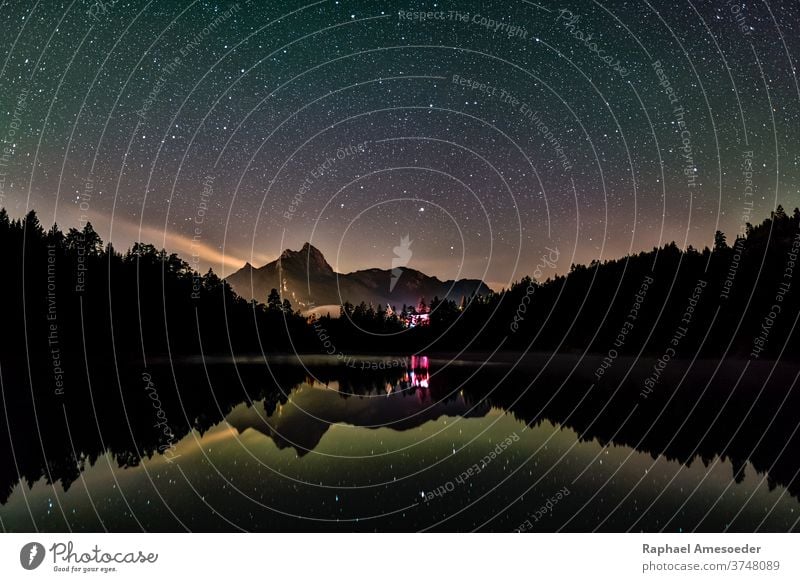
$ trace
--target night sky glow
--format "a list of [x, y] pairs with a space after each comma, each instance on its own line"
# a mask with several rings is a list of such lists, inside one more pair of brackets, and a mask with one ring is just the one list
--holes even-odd
[[309, 2], [76, 1], [72, 2], [5, 1], [0, 8], [4, 60], [0, 66], [1, 123], [0, 202], [14, 218], [36, 208], [43, 223], [71, 227], [90, 220], [103, 239], [124, 250], [138, 239], [167, 247], [200, 269], [231, 273], [248, 261], [258, 266], [310, 240], [340, 273], [368, 267], [390, 268], [395, 245], [407, 234], [413, 242], [409, 266], [440, 278], [481, 277], [496, 289], [533, 271], [545, 248], [558, 248], [560, 261], [552, 271], [567, 272], [571, 263], [618, 257], [674, 240], [681, 246], [711, 246], [715, 229], [738, 234], [748, 219], [757, 222], [778, 204], [790, 209], [800, 204], [800, 93], [795, 66], [800, 35], [800, 5], [796, 2], [550, 2]]

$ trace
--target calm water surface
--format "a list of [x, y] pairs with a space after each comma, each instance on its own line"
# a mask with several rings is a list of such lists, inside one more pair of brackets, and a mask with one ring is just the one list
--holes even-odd
[[[519, 400], [530, 370], [496, 385], [509, 366], [478, 369], [478, 364], [442, 365], [416, 358], [413, 366], [394, 369], [386, 358], [382, 369], [368, 374], [317, 360], [306, 360], [305, 379], [255, 400], [244, 391], [240, 402], [226, 406], [216, 401], [219, 420], [187, 417], [187, 433], [176, 434], [166, 457], [157, 452], [141, 460], [108, 446], [93, 454], [79, 453], [76, 466], [83, 468], [66, 478], [14, 484], [0, 510], [3, 528], [8, 531], [63, 531], [300, 530], [385, 531], [406, 530], [511, 531], [526, 523], [533, 531], [586, 531], [791, 530], [800, 514], [797, 498], [767, 472], [754, 469], [749, 459], [732, 460], [720, 444], [716, 455], [703, 450], [679, 460], [674, 453], [660, 454], [647, 438], [663, 443], [681, 431], [679, 421], [660, 429], [648, 420], [650, 429], [618, 429], [627, 413], [611, 418], [605, 431], [594, 422], [602, 397], [580, 417], [575, 404], [584, 394], [567, 396], [564, 410], [552, 405], [552, 392]], [[691, 441], [682, 445], [689, 453], [711, 437]], [[164, 398], [166, 416], [180, 417], [180, 408], [168, 407]], [[321, 379], [310, 366], [322, 365], [326, 376]], [[217, 363], [216, 368], [233, 368], [233, 364]], [[201, 364], [186, 364], [185, 369], [205, 367]]]

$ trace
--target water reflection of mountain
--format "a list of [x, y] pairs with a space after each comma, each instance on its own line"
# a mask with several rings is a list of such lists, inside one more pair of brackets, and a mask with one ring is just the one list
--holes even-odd
[[238, 407], [226, 418], [227, 422], [241, 433], [248, 429], [255, 430], [271, 438], [281, 450], [292, 446], [300, 457], [315, 449], [332, 424], [342, 424], [371, 429], [386, 427], [400, 431], [413, 429], [425, 423], [443, 417], [482, 417], [490, 410], [483, 401], [469, 406], [462, 396], [438, 401], [432, 398], [430, 388], [388, 383], [384, 389], [357, 396], [351, 395], [344, 397], [336, 385], [322, 386], [315, 384], [304, 384], [293, 391], [287, 401], [269, 415], [262, 403]]
[[[29, 390], [30, 378], [3, 369], [3, 403], [8, 413], [0, 416], [0, 503], [5, 503], [18, 480], [31, 484], [43, 478], [69, 488], [83, 469], [107, 451], [121, 468], [135, 466], [167, 444], [151, 396], [154, 390], [175, 441], [194, 430], [202, 434], [225, 419], [240, 432], [252, 428], [272, 438], [280, 448], [292, 447], [301, 455], [317, 446], [332, 422], [362, 427], [388, 426], [402, 432], [442, 416], [483, 416], [491, 406], [508, 410], [521, 421], [532, 425], [546, 420], [572, 428], [585, 440], [620, 446], [690, 464], [700, 461], [707, 465], [717, 457], [731, 460], [737, 482], [747, 460], [772, 486], [784, 485], [795, 498], [800, 492], [796, 479], [800, 458], [797, 432], [800, 398], [792, 389], [795, 370], [781, 368], [771, 372], [767, 364], [725, 363], [712, 379], [712, 364], [696, 364], [685, 378], [686, 364], [672, 361], [647, 399], [641, 397], [642, 384], [652, 369], [652, 362], [639, 363], [630, 374], [622, 359], [595, 384], [596, 361], [589, 361], [573, 370], [574, 361], [562, 357], [545, 366], [520, 367], [508, 375], [508, 366], [449, 365], [410, 377], [406, 369], [366, 370], [317, 362], [305, 369], [285, 362], [278, 365], [217, 363], [152, 366], [147, 372], [152, 386], [149, 391], [140, 369], [92, 370], [91, 384], [76, 371], [62, 396]], [[36, 373], [32, 370], [33, 386], [47, 386]]]
[[[107, 451], [119, 467], [134, 467], [178, 441], [193, 430], [201, 435], [219, 423], [239, 405], [256, 403], [265, 418], [286, 405], [293, 391], [302, 385], [315, 384], [335, 385], [336, 389], [323, 404], [331, 421], [358, 424], [380, 424], [382, 420], [400, 430], [445, 414], [467, 414], [464, 407], [442, 389], [428, 388], [426, 370], [414, 370], [409, 359], [406, 367], [373, 370], [345, 366], [333, 359], [313, 360], [304, 368], [284, 359], [274, 358], [278, 362], [270, 366], [250, 362], [236, 365], [228, 361], [202, 362], [171, 366], [166, 362], [146, 369], [128, 367], [117, 370], [94, 365], [90, 380], [72, 375], [61, 396], [29, 388], [51, 385], [47, 370], [32, 370], [30, 377], [18, 369], [3, 369], [3, 405], [9, 413], [0, 415], [0, 503], [5, 503], [17, 482], [22, 481], [30, 486], [44, 477], [47, 483], [59, 482], [67, 491], [87, 465], [92, 465]], [[320, 439], [308, 437], [322, 428], [317, 425], [306, 425], [309, 434], [297, 439], [280, 437], [279, 431], [271, 430], [276, 442], [306, 442], [311, 449]], [[368, 402], [386, 400], [387, 386], [393, 386], [393, 397], [388, 399], [398, 412], [392, 413], [385, 404], [370, 407]], [[413, 409], [418, 414], [402, 420], [403, 413]], [[376, 413], [371, 422], [364, 422], [372, 409]], [[366, 397], [360, 406], [359, 397]]]

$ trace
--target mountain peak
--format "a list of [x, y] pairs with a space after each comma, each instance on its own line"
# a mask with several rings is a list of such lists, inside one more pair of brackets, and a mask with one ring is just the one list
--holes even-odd
[[297, 261], [310, 267], [315, 267], [332, 271], [332, 267], [328, 264], [321, 251], [308, 242], [306, 242], [299, 251], [294, 251], [290, 249], [284, 250], [279, 259], [282, 261]]
[[306, 242], [301, 249], [301, 252], [309, 254], [315, 256], [322, 256], [321, 251], [312, 245], [308, 242]]

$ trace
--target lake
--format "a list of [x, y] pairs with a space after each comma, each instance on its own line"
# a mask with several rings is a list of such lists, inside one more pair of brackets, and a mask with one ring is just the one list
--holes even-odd
[[36, 394], [38, 418], [8, 415], [3, 430], [15, 453], [3, 457], [2, 527], [6, 531], [579, 531], [785, 531], [797, 529], [800, 508], [795, 476], [800, 468], [796, 435], [798, 407], [782, 367], [767, 377], [769, 370], [738, 367], [677, 364], [655, 393], [643, 398], [639, 392], [650, 363], [620, 363], [599, 382], [593, 375], [598, 362], [577, 357], [516, 359], [508, 355], [487, 361], [483, 358], [353, 356], [348, 362], [320, 356], [191, 360], [154, 362], [148, 367], [95, 376], [91, 388], [70, 387], [63, 405], [47, 407], [49, 395]]

